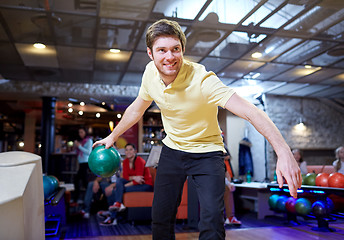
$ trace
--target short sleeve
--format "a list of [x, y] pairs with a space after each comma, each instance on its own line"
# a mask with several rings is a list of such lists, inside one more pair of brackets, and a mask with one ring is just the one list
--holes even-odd
[[149, 84], [149, 73], [150, 69], [149, 68], [149, 64], [148, 64], [143, 74], [142, 80], [139, 92], [139, 94], [138, 94], [143, 100], [148, 101], [153, 101], [152, 97], [150, 95], [148, 90]]
[[214, 74], [213, 74], [204, 78], [202, 82], [201, 89], [203, 96], [207, 98], [209, 103], [212, 103], [223, 108], [231, 96], [235, 93], [234, 89], [231, 88], [223, 84], [221, 80]]

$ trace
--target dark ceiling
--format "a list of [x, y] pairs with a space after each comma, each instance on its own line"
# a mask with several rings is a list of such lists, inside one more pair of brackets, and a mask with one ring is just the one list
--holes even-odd
[[[93, 102], [106, 101], [110, 104], [128, 104], [137, 94], [145, 66], [150, 60], [146, 54], [145, 33], [148, 26], [158, 19], [165, 18], [175, 20], [179, 22], [187, 37], [185, 58], [204, 64], [208, 70], [214, 71], [226, 85], [236, 88], [237, 92], [245, 97], [250, 98], [261, 93], [289, 96], [323, 98], [343, 104], [344, 98], [344, 0], [338, 0], [99, 0], [0, 0], [0, 100], [4, 101], [15, 98], [31, 98], [46, 95], [55, 96], [61, 99], [75, 98]], [[46, 43], [46, 49], [35, 49], [32, 44], [36, 42]], [[109, 49], [119, 49], [120, 53], [111, 53]], [[253, 53], [260, 53], [259, 57], [253, 57]]]

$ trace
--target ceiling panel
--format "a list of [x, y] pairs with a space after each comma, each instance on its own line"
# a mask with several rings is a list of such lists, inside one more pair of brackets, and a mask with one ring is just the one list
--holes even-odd
[[132, 57], [131, 61], [129, 65], [128, 70], [133, 72], [137, 71], [138, 72], [143, 72], [145, 69], [145, 67], [151, 60], [147, 54], [146, 52], [135, 52]]
[[208, 58], [204, 58], [200, 63], [204, 65], [208, 71], [209, 70], [212, 71], [216, 73], [221, 70], [226, 66], [232, 63], [234, 61], [231, 59], [227, 59], [215, 57], [206, 57]]
[[257, 70], [255, 71], [260, 73], [260, 77], [259, 75], [258, 79], [270, 79], [275, 76], [280, 74], [281, 73], [286, 71], [289, 69], [293, 68], [293, 65], [283, 64], [272, 63], [268, 63], [266, 64]]
[[47, 44], [52, 44], [53, 41], [50, 29], [45, 25], [44, 26], [40, 23], [43, 21], [38, 19], [43, 16], [47, 16], [40, 11], [29, 11], [18, 9], [2, 9], [1, 13], [10, 31], [11, 35], [17, 43], [30, 43], [38, 41], [43, 41]]
[[57, 56], [59, 64], [60, 67], [66, 69], [88, 70], [93, 70], [95, 54], [95, 50], [94, 49], [86, 48], [70, 47], [62, 46], [57, 46], [57, 48], [58, 56]]
[[162, 16], [171, 17], [176, 17], [184, 19], [191, 19], [189, 20], [195, 19], [195, 18], [203, 6], [206, 2], [206, 0], [187, 0], [189, 1], [181, 0], [159, 0], [154, 7], [153, 11], [154, 13], [158, 13]]
[[97, 41], [97, 47], [102, 48], [109, 49], [113, 48], [118, 49], [132, 50], [135, 46], [135, 43], [140, 36], [137, 35], [141, 26], [142, 25], [135, 21], [121, 20], [104, 18], [100, 18], [99, 29]]
[[34, 48], [32, 44], [24, 44], [18, 43], [15, 45], [21, 57], [21, 58], [26, 66], [33, 66], [40, 67], [38, 66], [47, 67], [58, 67], [58, 63], [56, 55], [56, 50], [55, 46], [51, 45], [47, 45], [45, 49], [40, 49]]
[[303, 83], [318, 83], [325, 80], [330, 78], [344, 71], [340, 69], [322, 69], [318, 71], [317, 71], [302, 78], [296, 80], [296, 82]]
[[292, 4], [288, 3], [288, 4], [261, 24], [262, 27], [269, 27], [274, 28], [276, 29], [281, 27], [296, 15], [302, 11], [305, 7], [305, 6], [297, 4]]
[[100, 0], [100, 10], [99, 15], [104, 18], [112, 18], [135, 19], [147, 19], [150, 13], [153, 6], [154, 0], [140, 0], [139, 4], [138, 4], [137, 0], [128, 0], [124, 1], [118, 0]]
[[95, 70], [94, 73], [93, 83], [100, 84], [112, 84], [114, 85], [118, 83], [121, 74], [118, 72], [109, 71], [105, 71]]
[[340, 87], [336, 86], [337, 87], [331, 87], [313, 94], [310, 94], [311, 97], [318, 97], [333, 98], [335, 94], [341, 95], [339, 94], [343, 93], [342, 97], [344, 94], [344, 87]]
[[[250, 39], [248, 34], [244, 32], [242, 32], [234, 31], [215, 48], [210, 54], [210, 56], [219, 57], [237, 58], [242, 56], [243, 55], [252, 48], [256, 46], [258, 44], [255, 42], [250, 42]], [[263, 35], [261, 40], [262, 40], [264, 36]]]
[[311, 85], [292, 92], [286, 95], [291, 96], [298, 96], [305, 97], [312, 94], [326, 89], [330, 87], [326, 85]]
[[264, 63], [262, 62], [246, 61], [238, 60], [231, 64], [220, 73], [218, 74], [222, 77], [240, 78], [247, 74], [248, 73], [264, 65]]
[[[83, 93], [92, 95], [91, 89], [99, 88], [100, 84], [110, 84], [116, 89], [123, 87], [128, 90], [131, 86], [136, 89], [140, 86], [142, 73], [150, 60], [146, 53], [145, 31], [156, 20], [166, 18], [178, 21], [187, 38], [185, 58], [203, 64], [207, 69], [215, 72], [225, 85], [237, 88], [243, 93], [253, 95], [259, 92], [282, 95], [306, 97], [338, 97], [343, 91], [334, 89], [344, 87], [344, 1], [338, 0], [206, 0], [81, 0], [54, 0], [49, 1], [35, 0], [1, 0], [0, 5], [0, 81], [22, 81], [28, 84], [46, 81], [47, 83], [60, 82], [67, 83], [71, 86], [75, 83], [88, 83], [90, 93]], [[47, 44], [45, 49], [35, 49], [31, 46], [38, 41]], [[0, 101], [2, 96], [9, 96], [0, 90]], [[115, 48], [119, 53], [109, 52]]]
[[290, 83], [288, 83], [272, 90], [267, 91], [267, 93], [271, 94], [282, 95], [288, 95], [295, 91], [300, 90], [308, 86], [308, 84]]
[[321, 82], [321, 84], [325, 84], [334, 85], [344, 84], [344, 73], [340, 73], [342, 74], [339, 74], [331, 78], [329, 78]]
[[308, 75], [313, 73], [314, 72], [319, 70], [321, 68], [310, 67], [312, 68], [306, 68], [303, 66], [295, 66], [295, 67], [285, 72], [278, 75], [271, 79], [272, 80], [280, 81], [284, 81], [288, 82], [293, 81], [297, 79]]
[[321, 6], [316, 6], [293, 22], [283, 29], [289, 30], [296, 31], [306, 34], [316, 34], [319, 30], [326, 29], [338, 20], [338, 18], [343, 17], [344, 9], [339, 8], [331, 6], [331, 1], [327, 1], [328, 3]]
[[123, 71], [127, 65], [127, 61], [129, 60], [132, 53], [126, 51], [122, 51], [118, 53], [113, 53], [108, 50], [104, 50], [98, 49], [96, 53], [96, 61], [95, 65], [97, 70], [116, 71]]
[[124, 76], [122, 81], [121, 84], [124, 85], [131, 86], [129, 85], [135, 86], [139, 86], [141, 85], [141, 81], [143, 73], [135, 73], [127, 72]]
[[61, 13], [56, 13], [54, 17], [62, 20], [53, 24], [54, 28], [54, 32], [56, 36], [56, 40], [57, 44], [62, 45], [66, 45], [80, 47], [94, 47], [96, 21], [96, 17]]
[[310, 61], [313, 65], [320, 66], [329, 66], [338, 61], [344, 58], [342, 57], [344, 56], [335, 56], [331, 55], [331, 53], [326, 52], [318, 56], [311, 59]]
[[321, 53], [332, 47], [336, 45], [336, 43], [330, 42], [323, 42], [315, 40], [310, 40], [312, 41], [306, 41], [289, 51], [285, 53], [276, 59], [274, 60], [278, 62], [297, 64], [301, 64]]
[[274, 37], [265, 40], [249, 52], [243, 56], [244, 59], [255, 60], [252, 56], [253, 53], [258, 52], [262, 54], [262, 55], [263, 56], [258, 59], [265, 61], [270, 61], [274, 59], [294, 46], [301, 42], [303, 40], [296, 38]]

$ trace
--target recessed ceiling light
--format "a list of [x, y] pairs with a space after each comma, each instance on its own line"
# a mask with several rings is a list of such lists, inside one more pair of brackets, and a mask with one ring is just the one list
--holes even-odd
[[258, 58], [262, 57], [262, 53], [258, 52], [254, 52], [251, 56], [253, 58]]
[[79, 115], [83, 115], [84, 112], [80, 110], [78, 113]]
[[120, 53], [120, 50], [118, 49], [110, 49], [109, 51], [112, 53]]
[[33, 44], [34, 47], [38, 49], [42, 49], [46, 48], [46, 45], [42, 43], [37, 43]]
[[85, 102], [80, 102], [80, 106], [85, 106]]

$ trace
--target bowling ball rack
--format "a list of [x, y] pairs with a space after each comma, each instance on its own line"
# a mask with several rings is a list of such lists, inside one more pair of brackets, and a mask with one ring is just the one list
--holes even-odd
[[[297, 189], [298, 197], [310, 198], [320, 200], [326, 199], [329, 195], [333, 194], [344, 198], [344, 188], [340, 188], [324, 187], [316, 186], [302, 185], [300, 189]], [[316, 231], [325, 232], [332, 232], [337, 231], [333, 228], [329, 228], [329, 222], [334, 222], [339, 218], [344, 219], [344, 213], [338, 212], [332, 213], [326, 217], [318, 217], [311, 214], [304, 216], [304, 218], [313, 219], [317, 219], [317, 227], [313, 227], [312, 230]], [[271, 192], [273, 194], [283, 194], [281, 195], [289, 194], [289, 189], [287, 184], [284, 184], [281, 189], [277, 183], [272, 183], [267, 185], [267, 187]], [[297, 215], [286, 211], [286, 216], [288, 221], [295, 225], [299, 224], [296, 217]]]
[[66, 215], [65, 202], [64, 197], [66, 189], [63, 187], [58, 187], [58, 189], [47, 198], [44, 200], [45, 218], [45, 234], [46, 238], [47, 238], [58, 235], [61, 228], [62, 225], [63, 227], [66, 223]]

